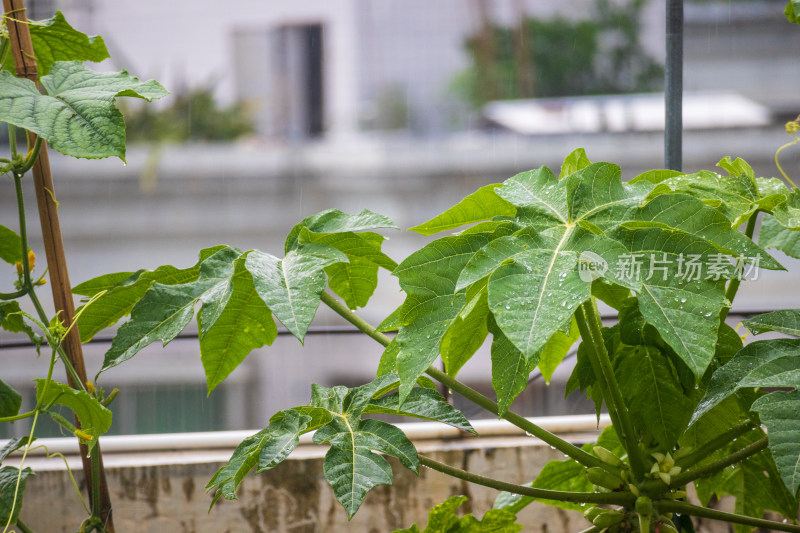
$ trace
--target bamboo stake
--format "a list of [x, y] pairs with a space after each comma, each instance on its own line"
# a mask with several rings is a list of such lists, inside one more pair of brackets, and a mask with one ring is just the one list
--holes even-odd
[[[47, 144], [43, 141], [41, 150], [32, 170], [51, 287], [56, 311], [63, 323], [70, 324], [75, 317], [74, 305], [61, 232], [48, 153]], [[10, 44], [18, 77], [26, 78], [38, 84], [38, 73], [24, 4], [24, 0], [3, 0]], [[70, 387], [82, 389], [87, 377], [78, 328], [74, 326], [64, 339], [62, 346], [82, 383], [75, 383], [68, 374]], [[109, 532], [114, 533], [109, 493], [98, 442], [95, 451], [99, 459], [99, 472], [100, 516]], [[94, 494], [91, 462], [86, 445], [81, 445], [80, 450], [90, 501]], [[28, 131], [29, 144], [33, 144], [36, 136]], [[76, 416], [75, 425], [79, 428], [79, 422]]]

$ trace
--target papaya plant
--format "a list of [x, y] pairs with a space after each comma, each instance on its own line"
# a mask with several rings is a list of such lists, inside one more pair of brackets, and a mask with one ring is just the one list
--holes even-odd
[[[128, 360], [154, 341], [171, 342], [196, 316], [201, 360], [210, 393], [254, 350], [274, 342], [278, 322], [302, 342], [320, 304], [325, 304], [376, 342], [376, 379], [355, 388], [312, 386], [309, 404], [276, 412], [264, 429], [244, 440], [208, 483], [212, 507], [220, 498], [233, 499], [246, 474], [271, 470], [289, 456], [303, 434], [314, 431], [313, 442], [328, 447], [322, 471], [348, 516], [354, 516], [372, 487], [393, 483], [388, 455], [415, 473], [422, 466], [500, 491], [495, 506], [480, 518], [455, 515], [464, 498], [452, 498], [431, 510], [425, 531], [519, 531], [516, 514], [533, 501], [585, 513], [589, 532], [693, 531], [692, 516], [727, 521], [743, 532], [757, 527], [798, 532], [800, 338], [761, 339], [748, 344], [725, 321], [741, 282], [755, 277], [759, 268], [783, 269], [768, 248], [800, 258], [800, 192], [777, 178], [759, 178], [744, 160], [727, 157], [718, 162], [723, 173], [654, 170], [625, 181], [617, 164], [590, 161], [582, 148], [569, 153], [557, 174], [544, 166], [483, 187], [439, 215], [410, 229], [424, 236], [445, 233], [398, 263], [384, 252], [382, 231], [398, 229], [390, 219], [367, 209], [352, 215], [333, 209], [305, 218], [288, 233], [282, 256], [223, 245], [200, 250], [196, 265], [107, 274], [75, 286], [75, 293], [86, 298], [74, 324], [44, 315], [34, 290], [45, 280], [33, 278], [20, 183], [42, 146], [39, 140], [24, 155], [17, 152], [14, 127], [24, 128], [66, 155], [93, 158], [124, 155], [124, 122], [113, 102], [119, 95], [155, 99], [166, 93], [155, 81], [142, 82], [126, 73], [102, 74], [85, 69], [79, 61], [94, 59], [79, 51], [55, 57], [40, 80], [47, 93], [42, 95], [33, 83], [0, 71], [0, 119], [11, 124], [11, 158], [2, 162], [18, 196], [20, 232], [0, 228], [0, 251], [7, 262], [20, 265], [16, 290], [1, 294], [0, 326], [48, 344], [52, 352], [47, 378], [37, 381], [36, 409], [19, 414], [19, 395], [0, 382], [0, 422], [49, 415], [91, 447], [110, 424], [109, 398], [97, 385], [104, 371]], [[548, 463], [531, 483], [520, 485], [471, 473], [421, 455], [400, 428], [369, 415], [396, 414], [444, 423], [474, 434], [468, 419], [438, 394], [433, 380], [564, 453], [568, 459]], [[577, 360], [565, 393], [586, 395], [613, 421], [596, 442], [577, 447], [509, 409], [535, 368], [550, 376], [578, 340]], [[77, 327], [84, 342], [125, 317], [94, 381], [77, 390], [51, 379], [55, 362], [62, 359], [59, 343], [69, 328]], [[356, 313], [375, 293], [380, 267], [393, 273], [406, 300], [377, 327], [369, 324]], [[26, 531], [18, 516], [28, 468], [0, 468], [0, 517]], [[491, 379], [496, 401], [459, 382], [458, 372], [490, 337]], [[753, 335], [774, 332], [800, 337], [800, 310], [779, 310], [744, 322]], [[732, 495], [735, 513], [708, 508], [711, 498]], [[73, 411], [82, 422], [79, 430], [52, 409], [59, 404]], [[601, 321], [598, 301], [617, 311], [614, 324]], [[94, 508], [81, 530], [105, 530]], [[32, 435], [9, 443], [0, 456], [31, 445]], [[24, 314], [16, 299], [29, 296], [37, 315]], [[763, 519], [766, 510], [782, 513], [787, 523]], [[688, 485], [693, 485], [701, 505], [686, 501]], [[64, 28], [58, 20], [41, 26]], [[752, 241], [760, 221], [759, 243]], [[797, 122], [786, 126], [794, 136]], [[433, 365], [441, 357], [444, 371]]]
[[[446, 233], [397, 264], [384, 253], [379, 230], [396, 228], [390, 219], [368, 210], [354, 215], [331, 209], [304, 219], [289, 232], [282, 259], [262, 251], [219, 246], [202, 250], [196, 266], [104, 275], [77, 286], [75, 292], [93, 300], [78, 320], [84, 340], [127, 315], [108, 350], [101, 372], [125, 361], [154, 341], [171, 342], [197, 314], [201, 359], [211, 391], [254, 349], [272, 343], [277, 333], [276, 319], [302, 342], [321, 302], [383, 346], [374, 381], [356, 388], [312, 386], [310, 404], [275, 413], [266, 428], [244, 441], [208, 484], [213, 501], [236, 498], [236, 489], [249, 471], [265, 472], [285, 460], [304, 433], [314, 431], [314, 443], [329, 445], [322, 469], [337, 498], [352, 518], [373, 486], [392, 483], [392, 470], [383, 455], [395, 457], [401, 465], [417, 473], [420, 465], [503, 491], [487, 524], [504, 521], [534, 500], [584, 512], [594, 531], [689, 531], [692, 516], [728, 521], [744, 532], [758, 526], [800, 532], [800, 525], [763, 520], [764, 510], [773, 510], [796, 522], [800, 450], [794, 437], [800, 428], [797, 379], [800, 344], [795, 339], [770, 339], [743, 345], [740, 335], [724, 322], [740, 284], [760, 268], [783, 269], [765, 248], [776, 248], [797, 256], [797, 191], [775, 178], [757, 178], [746, 161], [726, 157], [718, 163], [724, 173], [653, 170], [624, 182], [616, 164], [590, 162], [582, 148], [567, 155], [558, 176], [545, 166], [481, 188], [438, 216], [411, 229], [423, 235]], [[476, 475], [422, 456], [396, 426], [364, 415], [388, 413], [433, 420], [473, 432], [468, 420], [435, 391], [430, 378], [563, 452], [569, 459], [549, 463], [530, 485], [521, 486]], [[536, 367], [551, 373], [580, 338], [576, 362], [566, 393], [584, 393], [609, 414], [613, 423], [595, 444], [576, 447], [508, 409]], [[353, 311], [365, 305], [376, 287], [379, 267], [392, 271], [406, 295], [405, 302], [378, 326], [369, 325]], [[497, 402], [458, 382], [457, 373], [491, 334], [491, 379]], [[800, 310], [764, 314], [745, 322], [753, 334], [769, 331], [800, 335]], [[734, 495], [737, 513], [728, 513], [686, 502], [689, 483], [705, 505], [713, 496]], [[489, 531], [479, 519], [451, 516], [447, 531]], [[617, 311], [618, 322], [607, 326], [600, 320], [598, 301]], [[453, 499], [432, 512], [431, 520], [445, 520], [460, 503]], [[765, 219], [760, 245], [752, 240], [759, 217]], [[431, 365], [441, 356], [444, 372]], [[501, 527], [516, 531], [513, 519]]]

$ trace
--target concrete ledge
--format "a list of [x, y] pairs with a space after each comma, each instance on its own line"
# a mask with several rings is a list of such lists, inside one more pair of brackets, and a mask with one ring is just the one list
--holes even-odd
[[[470, 498], [461, 511], [481, 515], [490, 508], [497, 494], [493, 489], [471, 485], [423, 467], [418, 477], [390, 458], [395, 475], [394, 484], [372, 490], [356, 516], [350, 522], [325, 481], [322, 466], [325, 447], [302, 444], [289, 459], [271, 471], [247, 477], [239, 489], [239, 501], [222, 501], [209, 513], [210, 496], [203, 489], [213, 474], [228, 458], [234, 445], [252, 432], [223, 432], [211, 434], [111, 437], [104, 439], [104, 454], [117, 531], [262, 533], [269, 532], [313, 533], [347, 531], [388, 532], [417, 523], [424, 526], [429, 508], [453, 495], [464, 494]], [[483, 438], [461, 437], [431, 423], [401, 425], [421, 451], [439, 461], [515, 483], [525, 483], [534, 478], [547, 462], [565, 458], [560, 452], [500, 421], [490, 420], [473, 423]], [[29, 479], [21, 517], [36, 532], [74, 532], [85, 515], [61, 458], [45, 458], [38, 449], [25, 462], [39, 473]], [[585, 529], [586, 523], [581, 514], [534, 503], [518, 516], [528, 532], [567, 532]], [[538, 420], [577, 445], [596, 439], [596, 417], [578, 416]], [[74, 439], [42, 439], [51, 453], [59, 448], [70, 455], [65, 443]], [[85, 489], [77, 456], [66, 457], [85, 495]], [[698, 532], [727, 532], [721, 523], [712, 529], [701, 523]], [[609, 422], [604, 416], [601, 427]]]

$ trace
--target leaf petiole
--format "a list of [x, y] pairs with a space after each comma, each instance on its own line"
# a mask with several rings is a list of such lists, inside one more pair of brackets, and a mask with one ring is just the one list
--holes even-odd
[[[587, 467], [599, 467], [615, 475], [620, 476], [619, 468], [612, 466], [574, 445], [564, 440], [517, 414], [507, 410], [501, 417], [526, 432], [536, 437]], [[425, 373], [445, 386], [495, 415], [499, 414], [498, 404], [487, 397], [455, 379], [433, 366], [429, 366]], [[321, 294], [321, 301], [364, 333], [384, 346], [388, 346], [391, 342], [390, 338], [383, 334], [324, 290]]]
[[624, 403], [610, 360], [602, 335], [600, 317], [593, 297], [588, 301], [584, 303], [577, 309], [575, 314], [582, 338], [590, 347], [589, 353], [592, 366], [599, 382], [602, 386], [604, 398], [614, 425], [618, 429], [621, 440], [628, 454], [633, 477], [636, 481], [643, 479], [645, 469], [644, 460], [641, 454], [631, 420]]
[[558, 491], [545, 489], [541, 489], [499, 481], [444, 464], [423, 455], [418, 455], [420, 464], [448, 475], [473, 483], [508, 492], [541, 499], [579, 503], [594, 503], [626, 506], [630, 507], [634, 504], [635, 498], [631, 493], [612, 492], [608, 493]]

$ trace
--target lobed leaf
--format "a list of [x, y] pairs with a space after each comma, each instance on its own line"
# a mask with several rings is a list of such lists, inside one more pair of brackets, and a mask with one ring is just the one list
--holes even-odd
[[781, 251], [791, 257], [800, 258], [800, 232], [793, 230], [784, 228], [773, 216], [765, 216], [762, 221], [759, 231], [759, 245], [765, 249], [776, 249]]
[[679, 381], [676, 370], [666, 355], [654, 346], [640, 345], [622, 348], [614, 355], [614, 372], [620, 387], [626, 405], [635, 424], [642, 428], [656, 440], [664, 450], [672, 450], [690, 417], [694, 404], [684, 393]]
[[0, 224], [0, 259], [11, 265], [22, 261], [22, 244], [20, 236], [16, 232]]
[[44, 339], [33, 330], [26, 320], [26, 316], [22, 311], [17, 301], [8, 301], [4, 302], [0, 302], [0, 328], [13, 333], [25, 333], [38, 350]]
[[29, 476], [35, 475], [33, 471], [29, 468], [25, 468], [21, 471], [14, 467], [6, 466], [0, 468], [0, 521], [4, 524], [16, 524], [22, 507], [26, 481]]
[[10, 417], [18, 414], [21, 406], [22, 396], [0, 378], [0, 417]]
[[299, 236], [299, 241], [301, 245], [314, 243], [326, 245], [339, 250], [347, 256], [348, 263], [335, 263], [325, 268], [330, 288], [345, 301], [349, 308], [354, 309], [365, 306], [377, 287], [377, 277], [379, 266], [391, 271], [398, 265], [381, 251], [381, 246], [385, 237], [375, 233], [367, 232], [358, 234], [353, 232], [327, 233], [313, 233], [303, 227]]
[[[73, 28], [66, 20], [64, 16], [60, 11], [56, 11], [53, 17], [45, 20], [31, 21], [28, 25], [37, 65], [37, 70], [39, 77], [46, 76], [54, 63], [58, 61], [84, 61], [101, 62], [109, 57], [109, 53], [101, 36], [89, 36]], [[12, 53], [7, 53], [1, 68], [14, 73], [14, 62]]]
[[409, 528], [395, 531], [395, 533], [515, 533], [522, 530], [523, 526], [516, 523], [516, 515], [504, 509], [493, 509], [486, 512], [480, 521], [470, 513], [459, 518], [455, 512], [468, 498], [464, 496], [452, 496], [442, 503], [435, 506], [429, 511], [427, 527], [422, 532], [415, 523]]
[[106, 354], [101, 372], [113, 367], [129, 359], [152, 342], [159, 340], [165, 345], [175, 338], [188, 324], [194, 315], [195, 307], [201, 303], [201, 336], [213, 326], [230, 298], [232, 288], [231, 284], [234, 268], [233, 261], [243, 253], [239, 250], [231, 247], [222, 247], [200, 263], [197, 280], [177, 285], [168, 285], [157, 283], [151, 284], [142, 297], [132, 308], [130, 320], [121, 326], [113, 340], [111, 347]]
[[491, 219], [495, 217], [512, 217], [516, 212], [516, 207], [496, 194], [495, 190], [501, 184], [490, 184], [480, 188], [443, 213], [422, 224], [408, 229], [423, 235], [429, 235], [457, 228], [461, 226]]
[[442, 338], [467, 303], [465, 290], [456, 290], [456, 282], [461, 271], [471, 256], [492, 239], [496, 237], [497, 233], [470, 233], [461, 235], [446, 237], [434, 241], [411, 255], [394, 270], [393, 274], [399, 278], [400, 284], [407, 296], [400, 313], [400, 321], [403, 325], [389, 349], [396, 350], [396, 369], [401, 381], [400, 393], [402, 402], [412, 388], [416, 380], [439, 355]]
[[267, 428], [248, 438], [238, 445], [228, 463], [218, 470], [206, 486], [206, 490], [216, 489], [211, 504], [211, 508], [221, 496], [228, 500], [237, 499], [236, 492], [244, 477], [257, 466], [259, 472], [269, 470], [284, 460], [299, 443], [299, 436], [306, 428], [312, 417], [291, 410], [281, 411], [281, 416], [276, 420], [271, 422]]
[[690, 425], [739, 389], [761, 387], [788, 387], [797, 388], [800, 382], [800, 339], [770, 339], [772, 340], [756, 341], [746, 346], [727, 363], [716, 371], [709, 382], [707, 390], [692, 416]]
[[208, 394], [229, 375], [234, 369], [238, 367], [250, 352], [265, 345], [271, 345], [277, 336], [277, 329], [270, 310], [264, 303], [256, 291], [251, 274], [244, 266], [245, 260], [240, 256], [234, 263], [234, 271], [230, 281], [230, 294], [224, 306], [211, 326], [207, 328], [203, 327], [206, 315], [202, 314], [200, 330], [205, 332], [200, 339], [200, 353], [207, 380]]
[[761, 314], [749, 319], [744, 320], [743, 323], [750, 331], [754, 335], [772, 331], [796, 336], [800, 336], [800, 310], [794, 309], [787, 309]]
[[769, 449], [782, 479], [790, 494], [796, 495], [800, 486], [800, 424], [797, 416], [800, 411], [800, 390], [793, 391], [776, 391], [759, 398], [752, 404], [751, 409], [758, 413], [761, 422], [767, 429], [769, 437]]
[[106, 291], [103, 295], [94, 300], [91, 306], [78, 308], [78, 324], [82, 342], [88, 342], [101, 330], [114, 324], [121, 318], [130, 314], [134, 306], [144, 295], [153, 284], [157, 282], [163, 285], [179, 285], [196, 281], [199, 275], [200, 265], [210, 256], [224, 248], [224, 245], [201, 250], [198, 263], [189, 268], [179, 269], [169, 265], [160, 266], [153, 271], [140, 270], [136, 272], [120, 272], [97, 277], [73, 287], [73, 293], [89, 297], [93, 297], [101, 292]]
[[559, 179], [583, 169], [591, 164], [591, 162], [588, 158], [583, 148], [577, 148], [567, 155], [562, 164]]
[[447, 402], [435, 389], [419, 387], [413, 388], [401, 407], [399, 403], [399, 391], [371, 400], [362, 414], [380, 413], [414, 417], [432, 421], [440, 422], [470, 433], [476, 434], [474, 429], [464, 415]]
[[311, 232], [323, 234], [353, 232], [382, 228], [399, 229], [392, 220], [385, 216], [366, 209], [357, 214], [348, 214], [335, 209], [330, 209], [310, 216], [306, 218], [292, 228], [285, 242], [285, 253], [289, 253], [300, 245], [299, 237], [303, 228]]
[[323, 471], [338, 501], [344, 506], [350, 518], [357, 511], [368, 491], [376, 485], [392, 483], [392, 471], [385, 459], [371, 451], [375, 450], [396, 457], [406, 467], [417, 473], [419, 465], [416, 449], [401, 430], [387, 423], [376, 420], [359, 418], [374, 396], [389, 387], [396, 386], [397, 376], [383, 376], [368, 384], [351, 390], [340, 387], [330, 389], [314, 386], [311, 406], [330, 410], [331, 421], [318, 429], [314, 436], [315, 444], [329, 443], [331, 447], [324, 460]]
[[0, 450], [0, 465], [5, 458], [15, 451], [27, 446], [30, 442], [31, 443], [37, 439], [35, 438], [29, 438], [28, 436], [19, 437], [8, 440], [4, 446]]
[[43, 379], [35, 379], [36, 385], [37, 404], [44, 406], [53, 405], [63, 405], [72, 410], [80, 422], [82, 431], [94, 437], [87, 443], [90, 450], [94, 447], [98, 438], [109, 430], [112, 418], [112, 414], [98, 399], [84, 391], [72, 389], [69, 385]]
[[310, 244], [288, 252], [283, 259], [255, 250], [248, 253], [245, 266], [252, 276], [256, 291], [263, 301], [290, 332], [302, 342], [319, 305], [321, 292], [325, 289], [325, 278], [324, 269], [332, 264], [348, 262], [347, 256], [337, 249], [321, 244]]
[[[641, 257], [651, 257], [666, 263], [659, 265], [653, 261], [641, 263], [643, 281], [641, 290], [638, 294], [639, 308], [645, 319], [657, 329], [662, 337], [699, 379], [714, 357], [718, 321], [708, 319], [717, 315], [730, 304], [725, 297], [725, 278], [733, 275], [732, 265], [710, 245], [701, 239], [680, 230], [656, 228], [645, 228], [631, 229], [623, 225], [613, 231], [612, 236], [625, 245], [633, 259], [637, 253]], [[717, 264], [720, 272], [719, 279], [708, 278], [705, 274], [699, 276], [687, 275], [686, 258], [696, 258], [699, 265]]]
[[[707, 505], [712, 495], [719, 497], [728, 494], [735, 498], [734, 513], [761, 518], [766, 510], [774, 510], [793, 520], [797, 515], [798, 507], [796, 498], [789, 493], [781, 481], [778, 471], [766, 449], [742, 462], [721, 471], [709, 478], [695, 481], [698, 497], [703, 504]], [[765, 435], [758, 431], [738, 438], [713, 457], [721, 458], [746, 446]], [[747, 533], [753, 530], [754, 526], [735, 525], [735, 532], [740, 533]]]
[[41, 94], [34, 83], [29, 80], [15, 77], [8, 70], [0, 73], [0, 120], [33, 132], [47, 141], [52, 148], [66, 155], [91, 159], [115, 156], [125, 160], [125, 122], [115, 103], [115, 98], [121, 96], [137, 97], [149, 101], [165, 96], [168, 92], [155, 80], [141, 81], [124, 71], [117, 73], [98, 73], [84, 66], [78, 61], [55, 63], [48, 74], [39, 79], [48, 94]]

